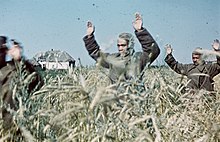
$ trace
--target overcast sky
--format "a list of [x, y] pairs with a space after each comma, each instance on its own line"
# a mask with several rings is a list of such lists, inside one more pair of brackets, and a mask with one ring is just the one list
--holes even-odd
[[[154, 64], [164, 64], [163, 60], [165, 55], [164, 45], [168, 43], [171, 44], [174, 49], [174, 55], [179, 62], [186, 63], [191, 62], [191, 52], [196, 47], [202, 47], [207, 49], [211, 49], [211, 44], [213, 40], [217, 38], [220, 39], [220, 0], [134, 0], [136, 1], [128, 0], [0, 0], [0, 35], [5, 35], [12, 39], [16, 39], [21, 42], [24, 48], [24, 54], [27, 58], [31, 58], [39, 52], [44, 52], [51, 49], [58, 50], [62, 50], [68, 52], [74, 59], [81, 58], [81, 59], [83, 65], [92, 65], [95, 63], [89, 56], [86, 50], [82, 39], [86, 32], [86, 23], [89, 19], [93, 22], [96, 28], [95, 34], [96, 38], [102, 49], [106, 52], [117, 52], [116, 40], [119, 33], [124, 32], [128, 32], [133, 33], [132, 20], [134, 20], [134, 13], [138, 11], [143, 15], [144, 25], [151, 33], [158, 43], [162, 51], [159, 57]], [[140, 45], [136, 39], [136, 51], [140, 51], [141, 49]]]

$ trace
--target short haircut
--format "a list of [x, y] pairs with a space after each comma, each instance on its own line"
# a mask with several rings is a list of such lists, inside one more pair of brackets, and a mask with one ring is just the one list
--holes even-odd
[[192, 53], [192, 55], [203, 55], [201, 51], [203, 49], [200, 47], [196, 47]]

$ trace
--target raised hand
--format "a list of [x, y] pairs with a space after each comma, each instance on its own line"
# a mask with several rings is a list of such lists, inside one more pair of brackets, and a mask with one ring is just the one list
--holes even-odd
[[89, 22], [88, 20], [87, 25], [87, 35], [90, 36], [94, 33], [95, 29], [95, 28], [90, 20]]
[[11, 47], [8, 51], [8, 55], [12, 57], [14, 60], [20, 60], [22, 55], [22, 47], [21, 49], [20, 45], [13, 45], [13, 47]]
[[166, 44], [165, 49], [166, 47], [166, 54], [169, 55], [167, 54], [172, 54], [173, 50], [170, 44]]
[[219, 40], [218, 39], [214, 40], [214, 41], [212, 45], [213, 49], [215, 50], [219, 50], [220, 44]]
[[135, 14], [135, 21], [133, 21], [133, 26], [135, 30], [141, 30], [141, 29], [143, 25], [143, 21], [141, 16], [137, 11]]

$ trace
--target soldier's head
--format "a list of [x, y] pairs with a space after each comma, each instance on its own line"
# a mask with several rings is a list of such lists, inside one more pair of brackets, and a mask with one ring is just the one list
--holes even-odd
[[134, 50], [134, 38], [132, 34], [128, 33], [121, 33], [118, 38], [117, 42], [118, 50], [121, 55], [133, 54]]
[[202, 51], [201, 53], [202, 48], [198, 47], [197, 48], [196, 47], [192, 53], [192, 60], [195, 65], [197, 65], [201, 63], [202, 61]]

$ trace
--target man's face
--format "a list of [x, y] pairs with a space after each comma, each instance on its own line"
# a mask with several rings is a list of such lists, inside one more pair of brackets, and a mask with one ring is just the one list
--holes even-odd
[[122, 54], [122, 55], [126, 53], [128, 46], [128, 45], [127, 41], [121, 38], [120, 37], [117, 41], [118, 51], [119, 49], [120, 54]]
[[200, 63], [201, 59], [201, 55], [197, 54], [192, 54], [192, 59], [194, 64], [197, 65]]

